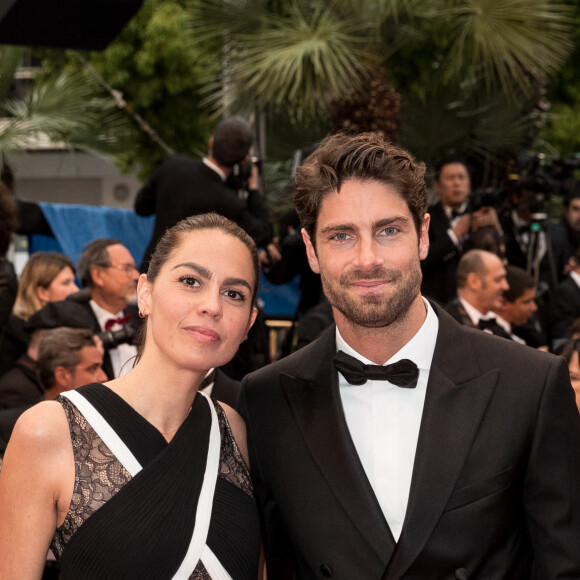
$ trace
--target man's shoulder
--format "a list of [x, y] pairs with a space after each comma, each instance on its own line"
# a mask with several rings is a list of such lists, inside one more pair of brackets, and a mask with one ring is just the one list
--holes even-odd
[[254, 384], [263, 383], [267, 383], [277, 379], [280, 375], [284, 374], [296, 377], [309, 377], [315, 369], [319, 368], [326, 358], [330, 356], [334, 343], [335, 324], [333, 324], [317, 339], [290, 355], [257, 370], [249, 374], [243, 381], [245, 385], [250, 382]]

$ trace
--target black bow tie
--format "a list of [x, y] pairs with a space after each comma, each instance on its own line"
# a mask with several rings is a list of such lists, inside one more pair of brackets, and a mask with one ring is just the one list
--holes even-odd
[[384, 366], [376, 365], [367, 365], [342, 351], [338, 351], [334, 358], [334, 363], [337, 370], [342, 374], [349, 384], [356, 385], [361, 385], [367, 382], [367, 380], [386, 380], [394, 384], [399, 387], [408, 388], [415, 388], [418, 380], [419, 371], [415, 363], [407, 359], [404, 359], [392, 364]]
[[493, 334], [500, 337], [512, 339], [509, 335], [501, 325], [497, 321], [494, 317], [486, 319], [480, 319], [477, 327], [481, 330], [489, 330]]

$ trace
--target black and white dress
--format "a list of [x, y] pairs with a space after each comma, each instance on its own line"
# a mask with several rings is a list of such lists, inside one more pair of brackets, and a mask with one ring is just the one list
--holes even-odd
[[104, 385], [94, 383], [58, 396], [68, 418], [75, 461], [75, 483], [70, 509], [63, 524], [57, 530], [51, 546], [60, 563], [61, 577], [65, 580], [116, 579], [253, 580], [257, 579], [260, 539], [258, 516], [249, 474], [237, 447], [224, 412], [218, 404], [202, 393], [196, 396], [191, 411], [171, 441], [167, 442], [160, 432], [121, 398]]

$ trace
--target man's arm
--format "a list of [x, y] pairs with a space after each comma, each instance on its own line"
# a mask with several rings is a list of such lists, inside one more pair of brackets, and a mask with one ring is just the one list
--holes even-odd
[[524, 505], [538, 578], [555, 579], [580, 578], [580, 420], [565, 361], [556, 359], [551, 365], [546, 379], [534, 428], [534, 433], [524, 485]]

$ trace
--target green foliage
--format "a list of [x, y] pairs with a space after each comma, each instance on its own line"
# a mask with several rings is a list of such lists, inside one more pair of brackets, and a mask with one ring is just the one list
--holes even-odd
[[[90, 55], [88, 60], [109, 85], [122, 93], [124, 99], [135, 113], [139, 114], [169, 147], [179, 153], [199, 155], [205, 151], [212, 124], [204, 110], [200, 107], [199, 88], [199, 77], [216, 67], [212, 56], [190, 47], [184, 4], [181, 0], [148, 0], [119, 36], [103, 53]], [[141, 177], [146, 178], [157, 164], [166, 156], [166, 152], [142, 130], [136, 145], [119, 156], [117, 160], [122, 169], [128, 170], [137, 163], [141, 170]]]
[[10, 96], [9, 90], [15, 69], [18, 51], [3, 47], [0, 59], [1, 75], [0, 114], [3, 118], [0, 127], [0, 152], [4, 155], [26, 148], [40, 141], [59, 143], [101, 155], [114, 155], [125, 149], [130, 141], [131, 132], [127, 120], [114, 106], [112, 100], [104, 98], [94, 80], [82, 72], [65, 71], [39, 79], [24, 97]]

